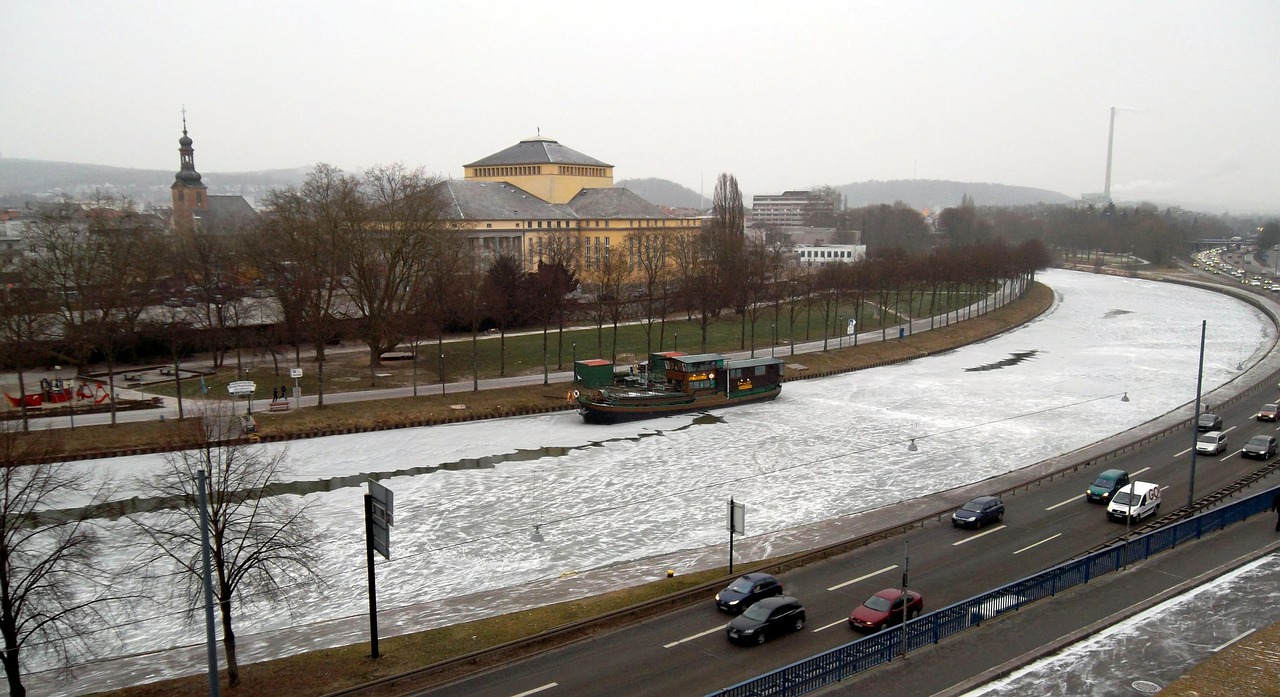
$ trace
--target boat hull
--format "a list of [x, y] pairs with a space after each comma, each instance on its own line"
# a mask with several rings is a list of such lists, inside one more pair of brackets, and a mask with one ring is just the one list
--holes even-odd
[[781, 393], [781, 384], [769, 387], [728, 397], [721, 393], [696, 397], [676, 402], [639, 399], [631, 400], [624, 397], [605, 402], [583, 395], [578, 398], [579, 412], [587, 424], [611, 424], [717, 409], [750, 403], [758, 403], [773, 400]]

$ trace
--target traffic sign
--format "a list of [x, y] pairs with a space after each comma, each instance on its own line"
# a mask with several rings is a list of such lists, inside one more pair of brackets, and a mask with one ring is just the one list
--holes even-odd
[[303, 370], [300, 368], [290, 368], [290, 378], [295, 379], [300, 379], [303, 375]]

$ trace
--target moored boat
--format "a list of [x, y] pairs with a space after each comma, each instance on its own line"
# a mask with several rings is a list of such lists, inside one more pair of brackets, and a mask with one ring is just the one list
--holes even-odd
[[[587, 423], [605, 424], [720, 408], [742, 404], [772, 400], [780, 394], [784, 362], [776, 358], [731, 359], [719, 354], [682, 354], [678, 352], [653, 353], [642, 370], [634, 369], [605, 385], [576, 395], [579, 412]], [[604, 363], [611, 371], [613, 364]]]

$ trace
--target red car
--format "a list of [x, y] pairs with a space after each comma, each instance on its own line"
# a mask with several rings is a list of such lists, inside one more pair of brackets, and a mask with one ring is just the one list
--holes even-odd
[[[904, 616], [904, 607], [902, 590], [897, 588], [888, 588], [878, 592], [852, 611], [848, 620], [851, 627], [857, 631], [875, 632], [902, 621]], [[919, 593], [908, 590], [905, 612], [908, 619], [916, 617], [923, 610], [923, 596]]]
[[1273, 403], [1269, 403], [1262, 406], [1256, 416], [1257, 421], [1270, 421], [1274, 422], [1280, 419], [1280, 405]]

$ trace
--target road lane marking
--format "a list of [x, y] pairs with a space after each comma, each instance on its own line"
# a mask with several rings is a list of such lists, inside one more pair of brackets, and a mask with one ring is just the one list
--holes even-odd
[[526, 697], [552, 688], [558, 686], [559, 683], [553, 682], [543, 686], [513, 695], [512, 697]]
[[849, 621], [846, 619], [842, 619], [827, 625], [822, 626], [812, 630], [813, 634], [814, 633], [825, 630], [838, 625], [845, 624]]
[[1044, 509], [1046, 511], [1050, 511], [1060, 507], [1066, 505], [1077, 502], [1081, 499], [1081, 496], [1074, 496], [1074, 497], [1050, 506]]
[[1249, 629], [1249, 630], [1223, 644], [1211, 650], [1211, 653], [1215, 653], [1222, 650], [1255, 632], [1255, 629]]
[[1059, 533], [1044, 539], [1040, 541], [1018, 550], [1012, 553], [1016, 555], [1033, 548], [1042, 544], [1053, 540], [1062, 535], [1062, 533]]
[[1007, 526], [1002, 524], [996, 527], [974, 535], [965, 538], [953, 543], [952, 546], [958, 546], [992, 533], [1006, 528]]
[[892, 570], [899, 567], [895, 564], [884, 568], [844, 582], [828, 588], [827, 591], [833, 591], [844, 587], [870, 578], [875, 576]]
[[711, 629], [664, 645], [663, 648], [670, 648], [686, 642], [694, 640], [716, 632], [724, 630], [724, 624]]

